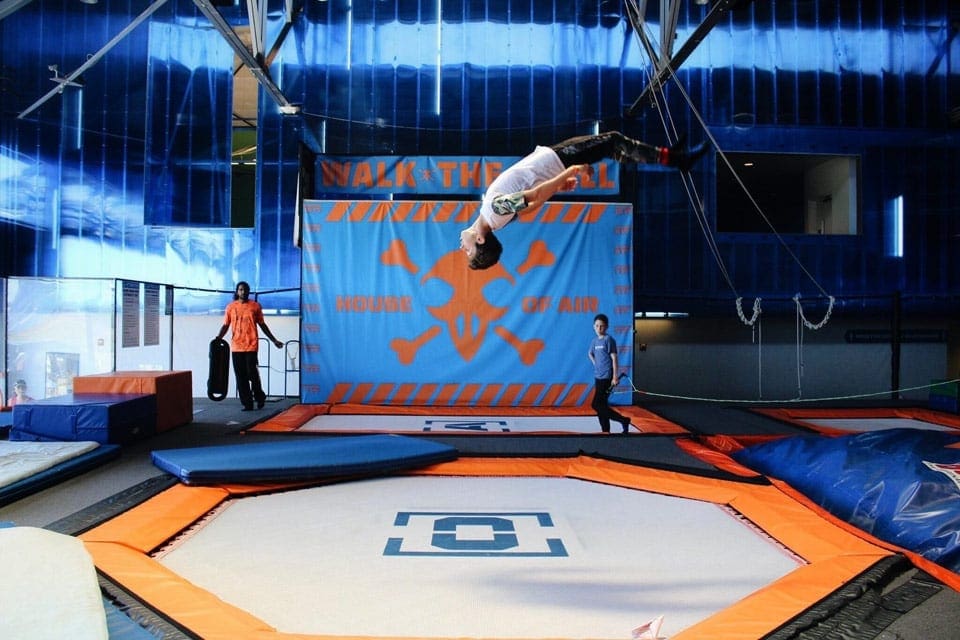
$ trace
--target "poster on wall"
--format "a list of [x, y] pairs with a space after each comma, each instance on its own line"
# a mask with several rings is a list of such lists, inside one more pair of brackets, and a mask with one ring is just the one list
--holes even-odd
[[499, 263], [488, 270], [471, 271], [459, 246], [459, 233], [477, 216], [477, 201], [306, 201], [303, 206], [301, 396], [305, 403], [352, 402], [371, 404], [506, 406], [577, 406], [589, 402], [593, 387], [592, 368], [587, 356], [595, 314], [604, 313], [611, 319], [609, 332], [618, 343], [621, 368], [629, 372], [632, 361], [632, 207], [625, 204], [550, 202], [497, 232], [505, 249]]
[[140, 346], [140, 282], [122, 281], [122, 348], [136, 347]]
[[143, 342], [145, 346], [154, 346], [160, 344], [160, 284], [144, 283], [144, 313]]

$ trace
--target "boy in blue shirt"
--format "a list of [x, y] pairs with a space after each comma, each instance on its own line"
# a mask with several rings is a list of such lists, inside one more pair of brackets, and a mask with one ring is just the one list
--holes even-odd
[[619, 383], [620, 377], [617, 354], [617, 346], [615, 340], [606, 333], [609, 322], [607, 316], [599, 313], [594, 319], [594, 330], [597, 336], [591, 341], [588, 356], [594, 367], [595, 389], [591, 406], [596, 413], [603, 433], [609, 433], [611, 419], [621, 423], [623, 433], [628, 433], [630, 419], [624, 416], [611, 408], [608, 403], [608, 398], [610, 390]]

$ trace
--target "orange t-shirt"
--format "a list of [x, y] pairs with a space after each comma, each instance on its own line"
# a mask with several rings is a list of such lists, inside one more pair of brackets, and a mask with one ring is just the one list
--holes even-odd
[[244, 303], [239, 300], [235, 300], [226, 306], [223, 323], [229, 325], [231, 329], [231, 349], [235, 352], [258, 352], [258, 338], [257, 326], [264, 321], [262, 309], [258, 302], [251, 300]]

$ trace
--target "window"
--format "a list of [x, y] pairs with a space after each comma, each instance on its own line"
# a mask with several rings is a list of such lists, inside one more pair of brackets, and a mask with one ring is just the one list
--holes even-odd
[[903, 256], [903, 230], [904, 208], [904, 199], [902, 194], [890, 200], [887, 204], [887, 215], [888, 223], [885, 235], [886, 252], [888, 256], [902, 258]]
[[730, 152], [717, 158], [717, 231], [722, 232], [768, 232], [825, 235], [853, 235], [858, 233], [859, 207], [859, 160], [856, 156]]

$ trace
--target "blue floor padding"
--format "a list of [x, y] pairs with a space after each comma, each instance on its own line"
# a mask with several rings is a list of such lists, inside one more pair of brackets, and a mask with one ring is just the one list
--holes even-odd
[[836, 516], [881, 539], [916, 553], [952, 571], [960, 573], [960, 450], [960, 436], [952, 433], [911, 429], [890, 429], [833, 438], [814, 436], [792, 437], [746, 448], [733, 455], [737, 461], [761, 473], [784, 481]]
[[245, 444], [153, 451], [151, 460], [159, 468], [174, 475], [187, 484], [238, 483], [266, 483], [280, 481], [302, 481], [341, 476], [380, 474], [421, 467], [454, 459], [458, 456], [456, 448], [425, 440], [395, 435], [366, 435], [362, 436], [318, 439], [311, 437]]
[[65, 480], [95, 468], [120, 455], [121, 449], [120, 445], [103, 444], [97, 448], [60, 463], [54, 466], [0, 488], [0, 506], [8, 504]]

